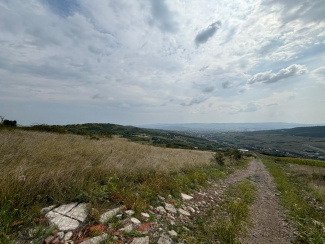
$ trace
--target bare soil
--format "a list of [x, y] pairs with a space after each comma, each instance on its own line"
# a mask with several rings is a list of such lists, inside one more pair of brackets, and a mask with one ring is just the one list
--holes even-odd
[[255, 182], [258, 190], [257, 198], [255, 203], [252, 207], [252, 212], [251, 219], [253, 223], [253, 227], [249, 229], [247, 237], [241, 239], [242, 243], [249, 244], [258, 243], [262, 244], [269, 243], [277, 243], [281, 244], [290, 243], [293, 237], [293, 230], [284, 219], [281, 209], [278, 202], [278, 195], [273, 178], [260, 160], [255, 160], [250, 163], [249, 172], [250, 178]]

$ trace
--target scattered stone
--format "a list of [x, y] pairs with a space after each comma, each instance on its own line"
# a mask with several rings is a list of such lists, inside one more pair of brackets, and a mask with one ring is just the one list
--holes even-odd
[[128, 210], [124, 212], [129, 216], [133, 216], [135, 213], [136, 212], [132, 210]]
[[87, 209], [87, 205], [89, 205], [85, 203], [81, 203], [65, 214], [69, 217], [75, 219], [81, 222], [84, 222], [86, 219], [88, 214]]
[[111, 219], [113, 217], [117, 215], [124, 207], [123, 206], [121, 207], [116, 208], [104, 213], [100, 216], [100, 223], [104, 223]]
[[192, 196], [182, 193], [181, 194], [181, 198], [184, 200], [191, 200], [194, 198]]
[[178, 235], [176, 231], [172, 230], [170, 231], [168, 231], [168, 232], [171, 237], [177, 237], [177, 235]]
[[98, 244], [107, 239], [108, 238], [108, 234], [104, 233], [106, 234], [103, 234], [99, 236], [97, 236], [82, 242], [79, 244]]
[[171, 204], [167, 203], [165, 203], [165, 209], [170, 212], [173, 213], [177, 213], [177, 211], [175, 207]]
[[183, 226], [183, 229], [187, 231], [190, 231], [187, 227]]
[[171, 244], [173, 243], [172, 239], [168, 236], [164, 234], [159, 238], [158, 243], [159, 244]]
[[42, 213], [40, 214], [45, 214], [49, 212], [50, 211], [55, 208], [56, 205], [51, 205], [51, 206], [43, 208], [42, 208], [40, 212]]
[[58, 232], [56, 236], [61, 240], [65, 237], [65, 236], [64, 232]]
[[165, 207], [159, 206], [155, 209], [159, 212], [162, 213], [166, 213], [166, 210], [163, 208]]
[[118, 240], [118, 237], [117, 236], [113, 236], [113, 238], [112, 239], [116, 241]]
[[134, 238], [132, 242], [130, 243], [133, 244], [149, 244], [149, 236], [145, 236], [147, 237], [142, 237]]
[[122, 218], [122, 214], [118, 214], [117, 213], [116, 218], [121, 219]]
[[78, 221], [65, 216], [60, 214], [53, 211], [50, 211], [45, 215], [51, 225], [57, 226], [57, 228], [61, 231], [68, 231], [77, 229], [80, 225], [80, 221], [79, 223]]
[[180, 208], [178, 209], [179, 213], [180, 213], [186, 216], [190, 216], [190, 213]]
[[54, 236], [48, 236], [44, 241], [43, 243], [45, 244], [49, 244], [53, 241], [51, 240], [54, 240]]
[[172, 220], [170, 220], [170, 224], [172, 225], [176, 225], [176, 223]]
[[186, 208], [191, 211], [193, 213], [195, 213], [195, 209], [189, 206]]
[[141, 213], [141, 216], [145, 218], [149, 218], [151, 216], [147, 213]]
[[128, 233], [134, 230], [133, 226], [134, 225], [130, 224], [126, 226], [125, 227], [120, 229], [120, 231], [122, 231]]
[[66, 214], [74, 208], [78, 203], [72, 203], [68, 204], [62, 205], [52, 210], [55, 212], [63, 215], [65, 215]]
[[141, 224], [141, 220], [140, 222], [137, 218], [131, 218], [131, 220], [130, 218], [131, 222], [137, 225], [137, 224]]
[[64, 242], [65, 240], [65, 242], [69, 240], [70, 240], [73, 235], [73, 233], [74, 232], [70, 231], [66, 233], [63, 239]]
[[158, 198], [162, 201], [165, 201], [165, 197], [163, 197], [159, 195], [158, 194]]

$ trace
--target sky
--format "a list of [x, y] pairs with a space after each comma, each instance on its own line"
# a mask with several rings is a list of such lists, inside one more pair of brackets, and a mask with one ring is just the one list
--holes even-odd
[[160, 123], [225, 123], [260, 122], [325, 123], [325, 0], [319, 0], [160, 0], [55, 0], [0, 0], [0, 115], [24, 125], [37, 124], [72, 124], [92, 122], [137, 125]]

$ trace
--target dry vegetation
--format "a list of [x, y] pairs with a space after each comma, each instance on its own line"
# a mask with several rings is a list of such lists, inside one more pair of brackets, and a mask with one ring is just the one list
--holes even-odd
[[[147, 208], [149, 204], [154, 205], [158, 194], [163, 195], [171, 194], [176, 197], [183, 191], [188, 192], [206, 183], [207, 179], [219, 179], [230, 173], [231, 169], [226, 166], [219, 166], [213, 159], [213, 153], [200, 151], [162, 148], [136, 144], [120, 138], [93, 140], [84, 136], [15, 130], [8, 130], [2, 129], [0, 135], [0, 242], [17, 231], [17, 227], [28, 226], [39, 213], [40, 208], [52, 204], [64, 203], [72, 201], [83, 201], [90, 202], [95, 208], [104, 208], [109, 205], [122, 203], [138, 211]], [[23, 224], [16, 225], [17, 221]], [[226, 160], [226, 165], [230, 162]]]

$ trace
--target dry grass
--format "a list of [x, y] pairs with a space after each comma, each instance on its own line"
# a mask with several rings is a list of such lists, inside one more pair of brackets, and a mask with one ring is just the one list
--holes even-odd
[[316, 199], [319, 204], [324, 208], [325, 208], [325, 168], [321, 167], [312, 166], [306, 165], [297, 165], [289, 164], [287, 170], [290, 176], [300, 183], [302, 185], [303, 185], [306, 190], [306, 195]]
[[148, 174], [163, 174], [177, 172], [199, 166], [206, 166], [211, 164], [212, 153], [208, 152], [168, 149], [142, 145], [126, 141], [127, 140], [116, 138], [112, 139], [90, 140], [89, 138], [75, 135], [62, 135], [49, 133], [20, 131], [8, 131], [4, 130], [0, 132], [1, 137], [0, 142], [0, 187], [1, 197], [7, 197], [12, 198], [11, 194], [26, 191], [32, 192], [44, 189], [48, 191], [52, 191], [56, 189], [60, 192], [64, 184], [68, 187], [74, 187], [70, 184], [81, 184], [88, 181], [92, 178], [99, 180], [104, 180], [108, 176], [136, 178], [140, 175], [144, 176]]
[[229, 173], [229, 168], [225, 166], [218, 166], [213, 160], [213, 153], [192, 150], [170, 149], [138, 144], [120, 138], [93, 140], [84, 136], [15, 130], [0, 130], [0, 242], [6, 243], [8, 236], [15, 236], [16, 228], [11, 224], [22, 220], [27, 227], [39, 213], [40, 208], [45, 206], [73, 201], [84, 201], [89, 202], [96, 208], [108, 207], [107, 205], [118, 204], [122, 203], [138, 211], [147, 208], [149, 204], [155, 204], [157, 194], [164, 195], [172, 194], [177, 197], [181, 191], [189, 192], [193, 189], [197, 189], [199, 185], [204, 185], [208, 178], [220, 178]]

